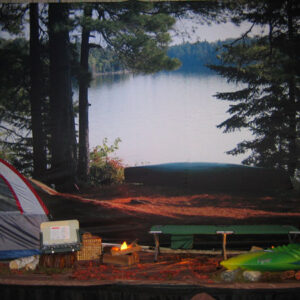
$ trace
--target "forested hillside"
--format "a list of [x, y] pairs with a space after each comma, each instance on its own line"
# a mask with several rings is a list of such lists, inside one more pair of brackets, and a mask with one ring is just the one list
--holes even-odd
[[183, 44], [170, 47], [168, 54], [171, 57], [176, 57], [181, 61], [182, 65], [177, 71], [186, 72], [193, 72], [210, 73], [214, 72], [205, 66], [208, 65], [219, 65], [220, 62], [217, 56], [218, 49], [226, 42], [219, 41], [214, 43], [210, 43], [205, 41], [204, 42], [200, 42], [192, 44], [188, 43]]
[[[204, 41], [205, 42], [192, 43], [194, 44], [187, 43], [173, 46], [169, 48], [168, 52], [168, 56], [174, 58], [178, 58], [182, 64], [180, 68], [175, 71], [184, 72], [191, 72], [212, 73], [214, 72], [205, 66], [209, 64], [218, 65], [220, 60], [217, 58], [217, 54], [218, 50], [225, 42], [220, 41], [212, 43]], [[91, 70], [93, 74], [106, 73], [121, 72], [125, 70], [124, 66], [120, 62], [117, 57], [109, 48], [105, 50], [97, 48], [93, 48], [90, 52], [89, 63]]]

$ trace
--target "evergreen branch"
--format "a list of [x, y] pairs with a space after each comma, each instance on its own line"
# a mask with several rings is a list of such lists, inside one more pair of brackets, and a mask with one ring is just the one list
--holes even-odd
[[6, 126], [0, 124], [0, 128], [4, 129], [6, 131], [10, 134], [13, 134], [22, 139], [24, 139], [26, 138], [15, 131], [6, 127]]
[[94, 48], [103, 49], [103, 47], [101, 45], [93, 43], [89, 43], [89, 48]]
[[253, 23], [249, 29], [244, 33], [243, 32], [242, 36], [236, 39], [228, 45], [232, 46], [235, 45], [237, 43], [242, 40], [243, 40], [248, 37], [248, 35], [252, 30], [255, 25], [255, 23]]

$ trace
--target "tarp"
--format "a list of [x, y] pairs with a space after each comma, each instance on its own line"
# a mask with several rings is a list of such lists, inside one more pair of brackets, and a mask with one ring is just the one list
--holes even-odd
[[171, 235], [171, 249], [191, 249], [193, 246], [193, 241], [194, 235], [205, 235], [209, 234], [211, 235], [224, 233], [228, 233], [242, 235], [286, 235], [299, 233], [299, 229], [297, 227], [289, 225], [165, 225], [163, 226], [159, 225], [155, 225], [151, 227], [150, 233], [169, 234]]
[[259, 234], [282, 235], [291, 233], [300, 231], [297, 227], [290, 225], [166, 225], [162, 226], [160, 225], [156, 225], [151, 227], [151, 231], [157, 231], [164, 234], [184, 235], [193, 234], [215, 234], [219, 232], [230, 232], [234, 234]]
[[171, 248], [174, 249], [191, 249], [193, 248], [193, 244], [194, 236], [192, 235], [172, 235], [171, 238]]

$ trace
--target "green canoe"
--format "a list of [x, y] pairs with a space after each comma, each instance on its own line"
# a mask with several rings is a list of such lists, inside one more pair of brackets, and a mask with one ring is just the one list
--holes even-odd
[[221, 262], [221, 265], [229, 270], [233, 270], [239, 268], [247, 270], [272, 271], [299, 270], [300, 270], [300, 244], [290, 244], [271, 248], [266, 250], [250, 252], [245, 254], [242, 254]]

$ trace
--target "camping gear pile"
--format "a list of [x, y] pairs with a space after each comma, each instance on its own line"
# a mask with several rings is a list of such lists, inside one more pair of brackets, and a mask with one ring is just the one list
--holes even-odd
[[155, 237], [155, 262], [151, 261], [140, 263], [141, 256], [145, 259], [145, 253], [138, 254], [144, 250], [135, 241], [128, 245], [124, 243], [120, 246], [109, 247], [103, 251], [102, 239], [89, 233], [84, 233], [81, 237], [79, 231], [79, 222], [75, 220], [49, 221], [47, 208], [27, 179], [12, 166], [0, 158], [0, 260], [10, 260], [9, 266], [11, 270], [35, 270], [38, 265], [49, 268], [71, 268], [77, 264], [70, 278], [83, 280], [90, 279], [122, 279], [183, 280], [202, 280], [210, 282], [209, 272], [217, 272], [222, 266], [229, 270], [222, 272], [221, 278], [225, 281], [233, 281], [242, 269], [244, 278], [248, 281], [257, 281], [263, 277], [261, 271], [284, 271], [285, 277], [300, 280], [300, 244], [291, 244], [270, 249], [255, 251], [233, 257], [222, 261], [221, 257], [215, 258], [197, 256], [185, 258], [176, 256], [177, 262], [174, 263], [174, 255], [171, 260], [166, 260], [168, 256], [157, 258], [160, 251], [158, 234], [171, 234], [171, 243], [174, 248], [191, 248], [193, 244], [193, 234], [223, 234], [223, 252], [226, 252], [226, 235], [234, 233], [239, 234], [259, 234], [299, 234], [299, 229], [289, 226], [266, 226], [258, 228], [260, 226], [238, 226], [224, 227], [194, 225], [176, 226], [153, 226], [150, 231]]
[[[54, 222], [56, 223], [49, 222], [49, 212], [46, 206], [28, 180], [23, 176], [11, 165], [0, 158], [0, 242], [0, 260], [10, 260], [10, 267], [12, 270], [25, 268], [32, 271], [40, 263], [45, 266], [71, 266], [74, 262], [74, 258], [67, 252], [74, 252], [80, 249], [79, 228], [79, 224], [77, 220]], [[44, 253], [63, 253], [54, 257], [39, 256]]]
[[[0, 236], [1, 241], [0, 246], [0, 260], [10, 260], [10, 270], [26, 268], [24, 269], [33, 270], [39, 263], [46, 267], [69, 267], [73, 265], [75, 261], [99, 260], [102, 253], [102, 241], [100, 237], [85, 233], [82, 236], [82, 243], [79, 231], [79, 222], [75, 220], [49, 221], [48, 217], [49, 213], [45, 205], [32, 186], [27, 179], [20, 174], [15, 168], [4, 160], [0, 159], [0, 225], [1, 229]], [[131, 245], [125, 250], [113, 249], [110, 254], [105, 253], [104, 260], [108, 263], [126, 265], [132, 265], [139, 261], [137, 252], [142, 249], [136, 245]]]

